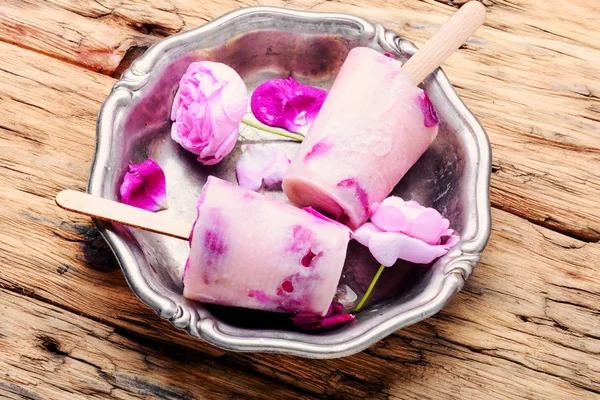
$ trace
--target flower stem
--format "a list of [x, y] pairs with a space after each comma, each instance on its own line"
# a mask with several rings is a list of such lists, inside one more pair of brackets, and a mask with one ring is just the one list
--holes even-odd
[[365, 293], [362, 298], [358, 305], [354, 308], [353, 313], [359, 312], [365, 303], [372, 291], [379, 278], [383, 271], [386, 267], [383, 265], [381, 265], [378, 270]]
[[287, 138], [295, 140], [301, 142], [303, 141], [303, 136], [301, 135], [291, 133], [283, 130], [272, 128], [256, 122], [243, 118], [241, 122], [247, 125], [257, 129], [277, 135]]

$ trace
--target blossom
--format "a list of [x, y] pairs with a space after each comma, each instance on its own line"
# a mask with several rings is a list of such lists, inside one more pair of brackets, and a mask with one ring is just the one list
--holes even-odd
[[318, 88], [304, 85], [290, 77], [286, 79], [280, 78], [267, 81], [257, 87], [251, 97], [251, 109], [256, 118], [265, 125], [282, 128], [295, 133], [306, 134], [317, 115], [327, 95], [326, 91]]
[[343, 312], [343, 305], [338, 302], [332, 302], [325, 316], [319, 316], [314, 314], [298, 313], [293, 317], [291, 319], [294, 324], [306, 331], [310, 331], [327, 330], [348, 322], [355, 320], [354, 315], [341, 313]]
[[128, 170], [120, 187], [121, 202], [130, 205], [153, 212], [168, 208], [166, 194], [166, 181], [164, 171], [153, 159], [149, 158], [145, 161], [137, 165], [128, 164]]
[[239, 185], [245, 188], [256, 191], [261, 187], [263, 182], [267, 185], [272, 185], [282, 181], [285, 174], [289, 166], [290, 161], [284, 151], [270, 147], [257, 145], [247, 145], [244, 149], [242, 154], [236, 165], [236, 174]]
[[248, 106], [248, 96], [246, 87], [240, 76], [230, 67], [221, 63], [205, 61], [191, 63], [186, 72], [181, 78], [171, 111], [171, 118], [174, 122], [172, 126], [171, 137], [187, 150], [197, 155], [200, 162], [206, 165], [214, 165], [223, 159], [234, 147], [238, 137], [238, 128]]
[[419, 97], [420, 99], [420, 108], [424, 115], [424, 123], [425, 127], [433, 127], [439, 123], [439, 117], [434, 107], [426, 93], [422, 92]]
[[405, 201], [398, 197], [392, 196], [387, 198], [381, 203], [373, 203], [369, 208], [371, 222], [367, 222], [354, 232], [353, 238], [370, 249], [371, 253], [382, 265], [391, 266], [399, 259], [421, 264], [427, 264], [447, 253], [448, 249], [457, 243], [459, 238], [449, 226], [449, 221], [434, 209], [424, 207], [413, 201]]

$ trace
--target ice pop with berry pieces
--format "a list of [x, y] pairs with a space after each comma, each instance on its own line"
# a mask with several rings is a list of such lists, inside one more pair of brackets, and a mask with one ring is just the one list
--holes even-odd
[[211, 176], [207, 181], [197, 205], [198, 216], [190, 236], [190, 253], [184, 272], [184, 297], [202, 302], [280, 312], [299, 312], [325, 315], [335, 294], [345, 260], [350, 233], [348, 228], [313, 211], [300, 209]]
[[293, 203], [302, 207], [310, 206], [355, 229], [367, 221], [369, 204], [383, 200], [433, 142], [438, 132], [438, 116], [426, 93], [417, 85], [468, 38], [485, 20], [485, 6], [473, 1], [466, 4], [402, 67], [398, 62], [370, 48], [358, 47], [350, 51], [320, 111], [300, 147], [283, 181], [283, 190]]
[[197, 202], [197, 217], [194, 223], [178, 220], [161, 213], [156, 213], [110, 200], [71, 190], [61, 191], [55, 199], [62, 208], [98, 218], [190, 241], [190, 253], [184, 269], [184, 297], [201, 302], [279, 312], [296, 312], [325, 316], [335, 295], [345, 261], [350, 232], [347, 227], [322, 215], [311, 209], [304, 210], [214, 177], [210, 175]]

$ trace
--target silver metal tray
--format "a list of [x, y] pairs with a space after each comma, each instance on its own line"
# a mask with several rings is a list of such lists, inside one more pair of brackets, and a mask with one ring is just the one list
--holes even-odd
[[[327, 333], [305, 333], [297, 331], [282, 314], [205, 305], [182, 298], [182, 271], [189, 249], [187, 242], [113, 224], [95, 222], [117, 257], [132, 291], [161, 317], [170, 321], [174, 326], [221, 348], [238, 351], [278, 352], [316, 358], [342, 357], [361, 351], [396, 330], [424, 319], [439, 311], [470, 275], [490, 235], [489, 181], [491, 164], [491, 151], [485, 132], [457, 95], [442, 70], [438, 69], [423, 84], [441, 119], [439, 135], [434, 143], [395, 189], [394, 194], [437, 208], [461, 235], [461, 241], [445, 256], [428, 266], [400, 263], [386, 270], [366, 308], [358, 314], [355, 323]], [[292, 75], [301, 82], [328, 89], [350, 49], [357, 46], [368, 46], [404, 61], [416, 50], [413, 44], [375, 24], [350, 15], [302, 12], [268, 7], [239, 9], [196, 29], [167, 38], [154, 45], [123, 74], [101, 108], [98, 120], [96, 153], [88, 184], [88, 193], [115, 200], [128, 162], [138, 163], [151, 156], [163, 167], [167, 175], [168, 215], [192, 221], [195, 216], [195, 203], [208, 174], [235, 182], [234, 168], [243, 142], [266, 141], [273, 146], [281, 146], [291, 157], [299, 145], [243, 127], [240, 134], [245, 138], [224, 161], [213, 167], [202, 167], [195, 158], [170, 139], [169, 113], [179, 79], [190, 62], [205, 59], [227, 63], [241, 75], [251, 91], [265, 79]], [[361, 296], [379, 266], [366, 249], [352, 241], [341, 282]], [[271, 190], [268, 195], [285, 199], [281, 191]]]

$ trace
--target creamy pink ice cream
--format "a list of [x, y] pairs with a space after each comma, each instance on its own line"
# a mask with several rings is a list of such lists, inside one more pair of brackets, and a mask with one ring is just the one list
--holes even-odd
[[381, 202], [432, 143], [438, 133], [438, 118], [426, 94], [411, 81], [402, 71], [400, 63], [370, 48], [360, 47], [350, 51], [319, 113], [294, 159], [283, 181], [283, 187], [286, 194], [293, 203], [301, 207], [310, 206], [355, 229], [367, 220], [368, 206], [374, 202]]
[[350, 235], [348, 228], [311, 210], [305, 211], [211, 176], [207, 182], [197, 206], [198, 214], [190, 238], [191, 251], [184, 274], [184, 297], [202, 302], [272, 311], [312, 313], [322, 315], [326, 313], [335, 294], [342, 270]]

